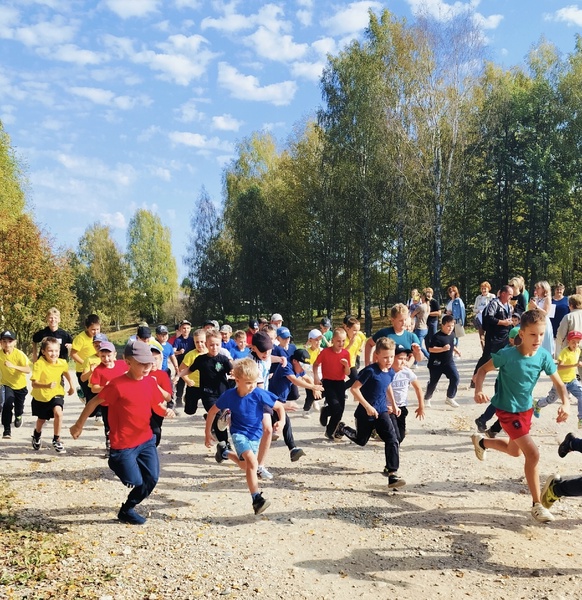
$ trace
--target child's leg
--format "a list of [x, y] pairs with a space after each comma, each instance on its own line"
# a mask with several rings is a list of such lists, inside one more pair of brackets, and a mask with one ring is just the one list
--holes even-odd
[[17, 418], [22, 417], [24, 410], [25, 401], [28, 391], [26, 387], [18, 390], [14, 390], [14, 417]]
[[396, 422], [396, 429], [399, 438], [399, 442], [403, 441], [406, 435], [406, 419], [409, 413], [408, 408], [406, 407], [400, 407], [401, 412], [399, 416], [391, 415], [392, 420]]
[[252, 495], [257, 494], [259, 490], [258, 477], [257, 473], [258, 467], [258, 463], [256, 455], [250, 449], [241, 454], [245, 464], [245, 472], [247, 484], [249, 491]]
[[549, 405], [555, 402], [558, 396], [556, 389], [553, 385], [545, 398], [541, 398], [537, 401], [536, 406], [540, 409]]
[[53, 423], [54, 435], [55, 439], [59, 439], [61, 431], [62, 424], [63, 410], [61, 406], [55, 406], [53, 410]]
[[44, 423], [46, 422], [46, 419], [43, 419], [37, 418], [34, 431], [35, 437], [40, 437]]
[[430, 376], [428, 385], [427, 386], [427, 390], [425, 394], [425, 400], [430, 400], [436, 388], [442, 374], [442, 368], [437, 366], [437, 367], [429, 367], [429, 372]]
[[574, 379], [573, 381], [566, 384], [567, 391], [575, 397], [577, 401], [578, 409], [578, 416], [579, 422], [582, 418], [582, 386], [578, 380]]
[[342, 429], [342, 433], [351, 441], [360, 446], [365, 446], [369, 440], [372, 432], [374, 429], [374, 421], [371, 421], [367, 418], [356, 418], [356, 429], [345, 425]]
[[448, 379], [449, 383], [447, 391], [447, 398], [454, 399], [456, 395], [460, 378], [456, 367], [454, 363], [444, 367], [443, 372]]
[[330, 395], [326, 394], [330, 418], [326, 428], [326, 436], [330, 438], [335, 434], [336, 429], [342, 418], [345, 406], [345, 386], [343, 381], [334, 381], [332, 386], [330, 386]]
[[379, 415], [375, 422], [375, 427], [378, 434], [384, 442], [385, 450], [385, 467], [389, 474], [397, 473], [399, 466], [399, 448], [398, 435], [390, 417], [389, 413], [386, 412]]
[[304, 413], [305, 412], [309, 412], [313, 404], [314, 400], [314, 398], [313, 391], [309, 389], [306, 389], [306, 396], [303, 408]]
[[264, 466], [266, 459], [272, 440], [273, 428], [272, 424], [273, 424], [272, 418], [270, 413], [267, 412], [263, 414], [262, 424], [263, 426], [263, 433], [261, 438], [257, 455], [258, 465]]
[[491, 419], [492, 419], [495, 414], [495, 406], [491, 404], [489, 404], [486, 409], [483, 413], [478, 419], [480, 421], [485, 425]]
[[5, 388], [4, 397], [4, 402], [1, 413], [1, 420], [3, 428], [5, 432], [10, 432], [11, 428], [13, 410], [14, 406], [15, 394], [15, 390], [14, 390], [8, 386], [4, 386]]
[[[287, 414], [285, 414], [285, 424], [283, 428], [283, 439], [289, 450], [293, 450], [296, 446], [291, 425], [291, 421]], [[275, 412], [272, 416], [278, 420], [278, 416]]]
[[[217, 422], [220, 417], [220, 410], [215, 416], [212, 425], [211, 429], [212, 435], [216, 438], [218, 442], [224, 442], [228, 443], [228, 430], [226, 429], [222, 431], [217, 427]], [[203, 394], [202, 397], [202, 402], [207, 414], [215, 404], [217, 397], [215, 396], [207, 395]]]

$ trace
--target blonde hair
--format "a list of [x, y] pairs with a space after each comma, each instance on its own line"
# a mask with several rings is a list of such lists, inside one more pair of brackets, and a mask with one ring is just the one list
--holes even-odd
[[259, 371], [257, 363], [253, 359], [247, 358], [235, 360], [232, 373], [235, 378], [240, 379], [246, 379], [248, 380], [257, 381], [259, 377]]
[[409, 312], [408, 308], [405, 304], [401, 303], [397, 303], [391, 308], [390, 315], [392, 319], [399, 315], [407, 316]]
[[53, 307], [49, 308], [46, 314], [46, 317], [53, 316], [60, 318], [60, 312], [56, 307]]
[[544, 280], [541, 280], [535, 284], [535, 287], [539, 287], [543, 289], [545, 293], [544, 292], [544, 297], [547, 297], [551, 295], [551, 288], [548, 281]]
[[514, 276], [516, 277], [511, 278], [508, 283], [517, 293], [515, 294], [518, 295], [522, 292], [525, 286], [524, 279], [518, 276]]
[[222, 343], [222, 338], [219, 332], [215, 329], [211, 329], [206, 332], [205, 336], [206, 342], [210, 339], [215, 338], [221, 341]]
[[568, 303], [570, 307], [576, 310], [582, 308], [582, 295], [580, 294], [572, 294], [574, 295], [570, 295], [568, 299]]
[[491, 286], [489, 282], [487, 281], [483, 281], [480, 285], [479, 287], [482, 288], [482, 287], [486, 287], [489, 292], [491, 290]]
[[242, 330], [238, 330], [234, 332], [233, 337], [235, 340], [238, 339], [246, 338], [246, 332]]
[[375, 347], [375, 352], [378, 353], [384, 350], [395, 350], [395, 341], [390, 338], [386, 337], [382, 337], [377, 340]]
[[206, 339], [206, 330], [205, 330], [201, 328], [196, 330], [195, 330], [193, 334], [193, 338], [197, 338], [202, 337]]

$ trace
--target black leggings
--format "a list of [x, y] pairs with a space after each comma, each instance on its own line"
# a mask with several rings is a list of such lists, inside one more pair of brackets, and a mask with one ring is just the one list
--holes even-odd
[[326, 434], [329, 438], [333, 436], [340, 421], [341, 421], [345, 407], [345, 397], [346, 385], [344, 381], [323, 379], [322, 384], [324, 388], [327, 408], [326, 409], [329, 416], [329, 420], [326, 427]]

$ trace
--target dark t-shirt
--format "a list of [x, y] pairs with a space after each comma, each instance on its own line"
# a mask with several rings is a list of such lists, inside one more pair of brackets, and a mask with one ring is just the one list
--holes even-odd
[[[376, 409], [379, 414], [387, 412], [386, 390], [391, 383], [395, 372], [391, 369], [386, 372], [382, 371], [375, 362], [362, 369], [358, 375], [357, 380], [362, 384], [360, 390], [366, 401]], [[359, 404], [354, 414], [357, 419], [364, 419], [369, 418], [363, 406]]]
[[305, 371], [296, 374], [290, 361], [285, 367], [278, 365], [278, 367], [269, 381], [268, 390], [277, 396], [279, 400], [285, 402], [289, 394], [292, 384], [288, 377], [290, 375], [301, 377], [305, 374]]
[[198, 355], [189, 369], [190, 372], [199, 371], [200, 377], [200, 388], [203, 394], [219, 397], [227, 388], [227, 375], [232, 369], [232, 364], [226, 356], [219, 354], [216, 356], [211, 356], [207, 354]]
[[565, 297], [560, 300], [556, 300], [552, 299], [552, 302], [555, 306], [555, 313], [554, 317], [550, 318], [552, 324], [553, 332], [554, 337], [556, 337], [558, 328], [562, 319], [569, 311], [568, 299], [569, 298]]
[[[59, 358], [68, 360], [69, 356], [66, 344], [72, 344], [72, 337], [70, 333], [60, 328], [54, 331], [53, 331], [47, 326], [33, 335], [32, 341], [36, 344], [40, 344], [43, 338], [51, 336], [56, 338], [60, 342]], [[40, 357], [40, 348], [38, 353]]]
[[[429, 303], [429, 312], [440, 311], [440, 307], [439, 304], [436, 299], [432, 298]], [[438, 323], [439, 317], [437, 316], [429, 316], [427, 319], [427, 325], [431, 325], [435, 323]]]
[[428, 362], [428, 367], [438, 367], [453, 364], [454, 334], [446, 335], [440, 330], [432, 337], [430, 345], [432, 347], [443, 347], [448, 344], [450, 347], [448, 351], [436, 353], [430, 352], [430, 356]]
[[181, 336], [176, 337], [173, 343], [174, 350], [184, 350], [184, 353], [179, 354], [175, 354], [177, 361], [180, 366], [186, 354], [195, 348], [195, 344], [193, 338], [189, 336], [190, 337], [185, 338]]
[[[272, 351], [272, 356], [285, 357], [290, 361], [291, 357], [296, 350], [296, 346], [294, 344], [290, 343], [287, 350], [278, 345], [274, 345]], [[270, 369], [270, 373], [273, 374], [277, 369], [281, 363], [272, 363]]]

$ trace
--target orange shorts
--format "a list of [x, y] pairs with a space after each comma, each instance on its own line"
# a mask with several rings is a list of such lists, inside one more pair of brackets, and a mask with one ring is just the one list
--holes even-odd
[[516, 413], [509, 412], [498, 409], [496, 411], [496, 415], [503, 429], [512, 441], [530, 433], [533, 411], [533, 407], [527, 411]]

